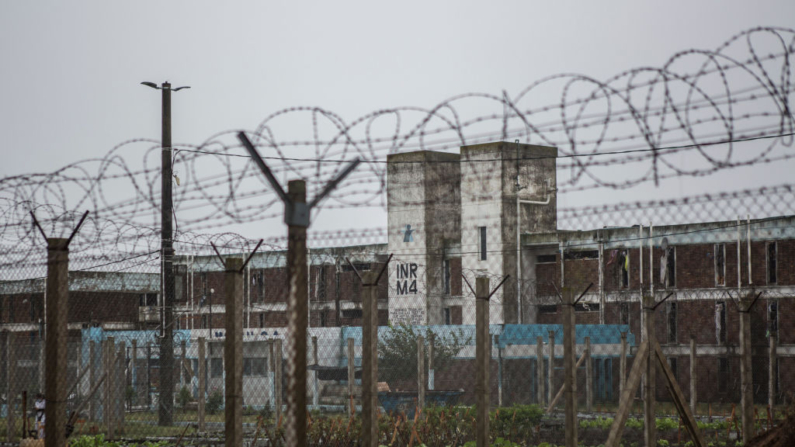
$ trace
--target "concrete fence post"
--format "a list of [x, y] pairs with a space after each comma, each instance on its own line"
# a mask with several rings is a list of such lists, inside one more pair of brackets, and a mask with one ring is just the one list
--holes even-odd
[[178, 371], [179, 369], [180, 388], [184, 387], [186, 384], [186, 378], [187, 372], [186, 368], [187, 354], [187, 341], [182, 339], [181, 344], [181, 357], [179, 366]]
[[654, 296], [643, 296], [644, 337], [650, 346], [649, 355], [643, 380], [644, 418], [644, 438], [646, 446], [656, 446], [656, 415], [655, 411], [656, 393], [656, 354], [653, 348], [656, 343], [654, 313], [653, 307], [655, 303]]
[[103, 416], [107, 429], [107, 436], [110, 440], [114, 439], [115, 435], [113, 415], [114, 380], [109, 380], [113, 377], [114, 355], [115, 341], [114, 337], [107, 337], [103, 349], [104, 370], [105, 374], [103, 404], [102, 408]]
[[428, 351], [428, 390], [435, 390], [435, 369], [434, 365], [435, 345], [435, 337], [433, 333], [428, 342], [429, 353]]
[[417, 339], [417, 376], [418, 396], [418, 400], [417, 404], [420, 409], [423, 409], [425, 405], [425, 393], [427, 382], [425, 375], [425, 339], [421, 334]]
[[771, 330], [769, 344], [770, 344], [769, 351], [768, 399], [768, 405], [772, 416], [776, 399], [777, 371], [777, 351], [776, 342], [777, 332]]
[[11, 443], [15, 443], [16, 423], [16, 413], [15, 404], [17, 400], [16, 380], [17, 368], [15, 338], [15, 333], [11, 332], [7, 332], [6, 337], [6, 348], [7, 358], [6, 356], [7, 365], [6, 369], [7, 373], [6, 393], [7, 399], [7, 414], [6, 422], [7, 424], [6, 433], [7, 442]]
[[[97, 380], [96, 349], [96, 344], [92, 339], [89, 343], [89, 389], [93, 387]], [[97, 405], [97, 400], [96, 396], [89, 397], [88, 408], [88, 415], [89, 421], [96, 421]]]
[[[320, 390], [319, 386], [318, 371], [314, 370], [312, 373], [312, 393], [313, 405], [316, 409], [319, 405], [319, 394]], [[312, 350], [313, 366], [319, 366], [318, 345], [318, 340], [317, 336], [312, 336], [311, 340], [312, 346]]]
[[206, 341], [205, 337], [198, 337], [198, 351], [197, 355], [198, 359], [198, 381], [197, 404], [197, 417], [198, 431], [202, 433], [206, 431], [205, 426], [205, 415], [206, 383]]
[[378, 408], [377, 401], [378, 342], [377, 297], [378, 288], [375, 282], [377, 278], [376, 272], [368, 271], [363, 275], [362, 307], [363, 311], [362, 326], [362, 437], [362, 446], [367, 447], [377, 447], [378, 434], [377, 415]]
[[489, 443], [489, 358], [491, 339], [489, 335], [489, 279], [484, 277], [476, 278], [476, 401], [476, 447], [487, 447]]
[[48, 238], [48, 255], [46, 289], [47, 296], [46, 317], [46, 326], [45, 397], [47, 404], [45, 408], [45, 432], [51, 435], [45, 437], [45, 447], [63, 447], [67, 441], [64, 435], [67, 421], [66, 398], [67, 385], [64, 374], [68, 367], [67, 337], [68, 299], [68, 246], [69, 240], [58, 238]]
[[545, 385], [544, 376], [544, 362], [543, 339], [542, 335], [537, 337], [536, 358], [537, 358], [536, 365], [536, 387], [537, 401], [538, 405], [544, 405], [544, 383]]
[[225, 384], [225, 447], [241, 447], [243, 443], [242, 413], [243, 393], [242, 385], [243, 373], [243, 327], [242, 323], [243, 301], [243, 275], [241, 271], [243, 261], [239, 258], [227, 258], [226, 263], [225, 278], [224, 282], [226, 331], [224, 350]]
[[620, 355], [619, 378], [619, 385], [620, 393], [623, 393], [626, 386], [626, 381], [627, 351], [627, 332], [621, 332], [621, 348]]
[[591, 414], [593, 410], [593, 370], [591, 352], [591, 346], [590, 337], [584, 337], [585, 345], [585, 361], [584, 359], [586, 382], [586, 411]]
[[750, 312], [753, 298], [749, 297], [740, 300], [740, 332], [739, 336], [741, 352], [740, 364], [741, 382], [741, 407], [743, 444], [748, 445], [750, 440], [755, 436], [754, 422], [752, 363], [751, 328], [751, 317]]
[[347, 382], [348, 398], [346, 404], [349, 416], [353, 416], [354, 412], [354, 394], [355, 372], [355, 343], [353, 338], [348, 338], [347, 341]]
[[131, 353], [130, 376], [130, 381], [133, 392], [132, 395], [132, 400], [130, 403], [131, 407], [137, 403], [139, 392], [137, 384], [137, 359], [138, 361], [137, 352], [137, 340], [133, 339], [131, 342]]
[[498, 378], [497, 382], [498, 388], [498, 407], [503, 407], [503, 367], [502, 350], [500, 347], [500, 338], [498, 333], [494, 337], [494, 343], [497, 347]]
[[548, 341], [549, 339], [548, 347], [549, 357], [548, 362], [547, 385], [547, 403], [551, 403], [554, 398], [555, 389], [554, 384], [555, 383], [554, 379], [555, 343], [555, 331], [550, 330], [548, 334]]
[[122, 433], [124, 428], [125, 418], [125, 399], [126, 381], [125, 372], [126, 350], [126, 343], [120, 340], [115, 353], [116, 358], [114, 364], [114, 378], [116, 382], [115, 390], [114, 415], [114, 420], [116, 425], [116, 429]]
[[565, 438], [567, 447], [576, 447], [578, 443], [577, 438], [578, 429], [576, 416], [577, 412], [576, 387], [576, 331], [574, 309], [574, 301], [573, 292], [568, 288], [564, 288], [562, 292], [564, 301], [562, 308], [563, 327], [564, 337], [564, 390], [565, 412]]
[[691, 335], [690, 342], [690, 404], [691, 412], [694, 417], [697, 413], [697, 354], [696, 356], [697, 348], [695, 338]]
[[283, 411], [282, 407], [284, 402], [283, 395], [283, 347], [281, 339], [276, 339], [274, 346], [274, 355], [275, 353], [274, 362], [274, 380], [276, 415], [276, 423], [281, 418]]

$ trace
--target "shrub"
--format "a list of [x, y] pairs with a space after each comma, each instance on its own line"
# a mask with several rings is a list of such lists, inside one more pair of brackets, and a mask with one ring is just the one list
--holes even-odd
[[192, 399], [191, 393], [187, 387], [183, 386], [179, 391], [177, 395], [177, 402], [179, 406], [183, 409], [185, 409], [187, 405]]
[[[390, 330], [385, 333], [383, 339], [378, 342], [379, 363], [383, 365], [393, 365], [389, 368], [379, 368], [379, 380], [388, 382], [394, 381], [415, 379], [417, 374], [417, 359], [418, 355], [417, 340], [421, 333], [411, 326], [403, 324], [396, 326], [389, 325]], [[471, 337], [464, 339], [463, 331], [453, 332], [448, 336], [440, 337], [435, 335], [429, 328], [425, 329], [425, 349], [426, 357], [425, 366], [429, 364], [428, 360], [430, 339], [434, 339], [434, 367], [436, 371], [441, 371], [450, 366], [453, 359], [463, 347], [471, 341]]]
[[213, 388], [209, 395], [207, 399], [206, 405], [206, 409], [207, 413], [212, 414], [216, 414], [222, 408], [224, 401], [224, 397], [222, 392], [217, 388]]

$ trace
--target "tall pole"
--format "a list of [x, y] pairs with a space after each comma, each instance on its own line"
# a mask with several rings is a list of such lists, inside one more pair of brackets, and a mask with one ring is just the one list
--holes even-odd
[[562, 306], [562, 311], [564, 338], [564, 390], [565, 412], [565, 445], [568, 447], [576, 447], [578, 444], [577, 439], [578, 435], [576, 415], [577, 414], [576, 387], [576, 365], [575, 367], [576, 331], [574, 309], [574, 298], [571, 290], [564, 287], [562, 291], [565, 301]]
[[491, 340], [489, 334], [489, 279], [485, 277], [476, 278], [476, 398], [476, 447], [485, 447], [489, 445], [489, 348]]
[[161, 232], [162, 298], [161, 302], [163, 315], [162, 322], [162, 337], [160, 341], [160, 387], [158, 411], [158, 420], [160, 426], [171, 426], [173, 421], [173, 405], [174, 383], [173, 371], [174, 363], [173, 328], [173, 310], [175, 298], [175, 287], [173, 265], [173, 242], [172, 219], [173, 213], [172, 190], [172, 152], [171, 129], [171, 84], [166, 82], [161, 85], [162, 97], [162, 118], [161, 137], [162, 141], [161, 176]]
[[225, 447], [238, 447], [243, 445], [242, 407], [243, 395], [243, 290], [242, 258], [230, 258], [226, 260], [225, 285], [225, 298], [226, 334], [224, 350], [225, 384]]
[[[63, 447], [66, 443], [65, 437], [57, 435], [65, 432], [67, 415], [66, 408], [66, 398], [67, 384], [63, 373], [67, 368], [67, 325], [68, 303], [68, 240], [52, 238], [47, 240], [48, 244], [48, 261], [46, 286], [50, 303], [47, 309], [46, 351], [45, 398], [47, 403], [45, 410], [46, 431], [54, 435], [45, 437], [45, 447]], [[13, 411], [9, 405], [8, 414]]]

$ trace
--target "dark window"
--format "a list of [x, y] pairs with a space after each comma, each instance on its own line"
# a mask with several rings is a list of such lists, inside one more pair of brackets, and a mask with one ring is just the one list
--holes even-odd
[[326, 270], [325, 266], [320, 266], [318, 274], [317, 295], [317, 301], [326, 301]]
[[666, 287], [676, 287], [676, 264], [675, 247], [669, 247], [666, 251], [665, 255], [663, 259], [665, 263], [665, 268], [663, 274], [661, 278], [661, 283]]
[[590, 259], [598, 259], [599, 255], [598, 250], [584, 250], [576, 251], [572, 250], [570, 251], [566, 251], [564, 257], [565, 260]]
[[480, 260], [487, 260], [487, 234], [486, 229], [488, 229], [484, 226], [479, 228], [480, 248]]
[[209, 292], [209, 286], [206, 272], [202, 272], [200, 275], [201, 288], [202, 292], [202, 297], [205, 298], [208, 296]]
[[668, 315], [667, 325], [668, 337], [668, 343], [677, 343], [677, 302], [670, 302], [667, 307]]
[[583, 312], [598, 311], [600, 306], [598, 303], [588, 303], [580, 302], [575, 305], [575, 312]]
[[327, 316], [325, 311], [321, 311], [319, 315], [320, 323], [320, 327], [326, 327], [327, 325]]
[[208, 329], [208, 316], [206, 315], [202, 315], [201, 320], [201, 328], [204, 329]]
[[342, 317], [345, 318], [351, 319], [362, 318], [364, 312], [360, 309], [348, 309], [342, 311]]
[[257, 296], [260, 302], [264, 302], [265, 298], [265, 288], [264, 273], [265, 272], [261, 271], [256, 274], [257, 287], [258, 286]]
[[36, 313], [35, 302], [32, 296], [28, 298], [29, 304], [30, 321], [33, 322], [37, 321], [36, 320]]
[[767, 284], [777, 284], [777, 246], [776, 242], [769, 242], [767, 245]]
[[725, 262], [726, 249], [725, 244], [715, 244], [714, 254], [715, 278], [715, 286], [725, 286], [726, 265]]
[[243, 376], [248, 376], [261, 377], [265, 376], [266, 370], [266, 358], [244, 358], [243, 365]]
[[443, 289], [445, 295], [450, 295], [451, 291], [451, 286], [450, 288], [451, 280], [450, 261], [446, 259], [443, 262]]
[[724, 393], [728, 391], [729, 373], [729, 362], [727, 358], [719, 358], [718, 373], [718, 392]]
[[218, 378], [223, 377], [223, 358], [211, 358], [210, 365], [210, 372], [212, 378]]
[[541, 313], [556, 313], [557, 311], [557, 305], [539, 305], [538, 308], [538, 312]]
[[620, 324], [627, 325], [629, 324], [629, 303], [625, 303], [623, 302], [619, 304], [619, 310]]
[[546, 255], [538, 255], [536, 260], [537, 264], [552, 263], [556, 263], [557, 259], [556, 255], [554, 254], [548, 254]]
[[[354, 262], [353, 265], [359, 272], [364, 271], [368, 271], [372, 268], [370, 263], [358, 263]], [[345, 263], [346, 264], [342, 264], [342, 266], [341, 270], [344, 272], [349, 272], [353, 271], [353, 270], [349, 264]]]
[[142, 306], [157, 306], [157, 299], [158, 295], [155, 293], [148, 293], [144, 294], [140, 294], [140, 300], [139, 305]]
[[669, 366], [673, 374], [674, 379], [678, 380], [678, 365], [677, 358], [675, 357], [669, 357], [668, 360]]
[[[627, 250], [623, 250], [618, 253], [617, 258], [618, 282], [620, 288], [624, 289], [629, 287], [629, 254]], [[608, 261], [609, 264], [612, 261]]]
[[715, 316], [716, 332], [717, 344], [726, 344], [726, 335], [727, 331], [726, 324], [727, 324], [726, 317], [726, 306], [725, 302], [717, 302], [715, 306]]
[[773, 300], [768, 306], [768, 337], [773, 336], [777, 338], [778, 336], [778, 302]]
[[451, 315], [450, 308], [444, 308], [443, 311], [443, 316], [444, 324], [446, 325], [450, 325], [451, 323]]
[[265, 314], [263, 313], [259, 313], [259, 324], [260, 328], [264, 328], [265, 326]]

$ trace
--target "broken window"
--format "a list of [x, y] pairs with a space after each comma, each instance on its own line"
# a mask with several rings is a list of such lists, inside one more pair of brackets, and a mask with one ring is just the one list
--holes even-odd
[[483, 226], [479, 228], [479, 235], [480, 241], [479, 246], [480, 250], [479, 254], [480, 256], [480, 260], [487, 260], [487, 237], [486, 228], [487, 227]]
[[580, 302], [575, 305], [575, 312], [583, 312], [598, 311], [600, 305], [597, 303], [592, 303]]
[[715, 281], [715, 286], [725, 286], [726, 266], [725, 260], [726, 258], [726, 249], [725, 244], [715, 244], [714, 249], [714, 259]]
[[608, 260], [607, 265], [615, 264], [617, 271], [617, 279], [618, 287], [622, 289], [629, 288], [629, 254], [627, 250], [613, 250], [610, 255], [610, 259]]
[[767, 245], [766, 255], [767, 261], [767, 284], [777, 284], [777, 246], [776, 242], [769, 242]]
[[443, 287], [444, 295], [450, 295], [451, 291], [451, 280], [450, 261], [446, 258], [443, 262]]
[[667, 330], [668, 336], [667, 338], [669, 343], [677, 343], [677, 302], [669, 302], [667, 308]]

